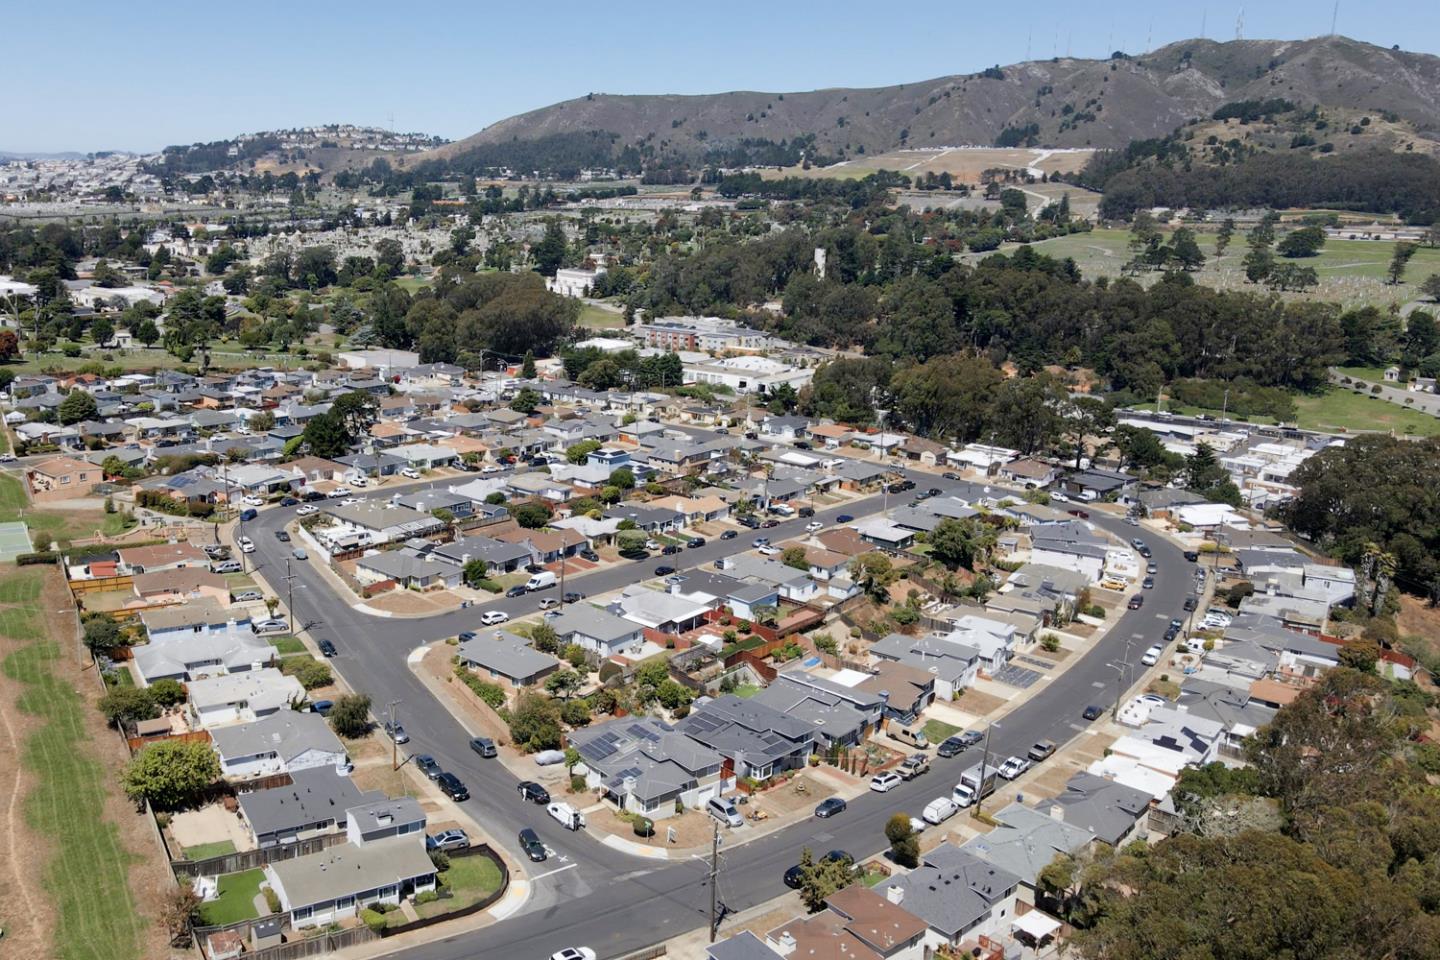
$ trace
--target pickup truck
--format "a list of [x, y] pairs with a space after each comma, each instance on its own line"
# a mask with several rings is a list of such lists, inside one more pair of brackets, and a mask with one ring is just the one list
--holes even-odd
[[908, 781], [928, 772], [930, 768], [930, 758], [924, 754], [915, 754], [908, 757], [898, 766], [897, 771], [904, 780]]

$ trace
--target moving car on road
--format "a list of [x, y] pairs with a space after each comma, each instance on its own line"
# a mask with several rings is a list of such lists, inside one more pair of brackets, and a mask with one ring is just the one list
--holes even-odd
[[519, 844], [529, 860], [533, 862], [544, 862], [548, 856], [548, 851], [532, 828], [527, 827], [520, 830], [518, 836]]
[[844, 812], [847, 808], [847, 804], [845, 800], [837, 797], [831, 797], [822, 801], [815, 809], [815, 817], [823, 819], [829, 818]]
[[1057, 746], [1055, 742], [1051, 740], [1041, 740], [1032, 745], [1028, 752], [1028, 756], [1030, 760], [1038, 763], [1043, 761], [1051, 756], [1056, 752]]
[[869, 789], [874, 792], [885, 793], [902, 783], [904, 779], [897, 773], [888, 771], [879, 774], [872, 778], [869, 785]]
[[497, 625], [509, 621], [509, 615], [503, 611], [493, 610], [488, 611], [481, 615], [480, 620], [482, 624], [489, 626]]
[[1103, 707], [1096, 705], [1087, 705], [1082, 713], [1083, 720], [1094, 721], [1104, 714]]

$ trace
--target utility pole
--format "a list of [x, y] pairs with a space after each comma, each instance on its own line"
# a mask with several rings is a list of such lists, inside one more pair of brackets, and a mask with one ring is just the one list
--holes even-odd
[[396, 731], [395, 720], [395, 707], [402, 701], [398, 700], [391, 700], [388, 706], [390, 731], [392, 742], [392, 770], [399, 770], [398, 752], [398, 743], [395, 732]]
[[710, 927], [709, 934], [711, 943], [715, 943], [718, 933], [719, 917], [717, 911], [717, 886], [719, 835], [718, 820], [712, 824], [712, 849], [709, 872], [710, 898]]
[[972, 817], [976, 819], [980, 819], [985, 793], [985, 785], [989, 774], [990, 740], [992, 729], [1000, 724], [992, 723], [987, 726], [980, 775], [980, 781], [977, 786], [976, 801]]
[[286, 558], [286, 574], [285, 579], [287, 583], [287, 612], [289, 619], [290, 633], [295, 633], [295, 617], [293, 603], [293, 581], [296, 577], [292, 572], [291, 566], [292, 562], [290, 558]]

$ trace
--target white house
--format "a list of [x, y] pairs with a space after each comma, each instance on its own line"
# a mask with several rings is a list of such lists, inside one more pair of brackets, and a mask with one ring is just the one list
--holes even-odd
[[315, 713], [284, 710], [251, 723], [220, 727], [211, 731], [212, 745], [220, 759], [222, 774], [229, 778], [245, 779], [326, 766], [348, 771], [350, 762], [343, 746], [322, 717]]
[[199, 726], [206, 729], [238, 722], [252, 722], [306, 701], [306, 692], [298, 680], [271, 666], [260, 669], [196, 680], [188, 684], [189, 706], [192, 717]]

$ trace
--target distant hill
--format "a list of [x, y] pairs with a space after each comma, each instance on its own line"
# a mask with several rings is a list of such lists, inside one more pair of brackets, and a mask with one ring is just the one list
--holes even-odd
[[1317, 106], [1345, 111], [1384, 111], [1395, 146], [1408, 137], [1440, 142], [1440, 57], [1382, 48], [1340, 36], [1305, 40], [1181, 41], [1139, 56], [1119, 54], [1107, 60], [1063, 58], [993, 67], [983, 72], [878, 88], [779, 93], [742, 91], [695, 96], [590, 94], [503, 120], [470, 137], [428, 152], [418, 159], [451, 160], [533, 140], [572, 144], [579, 134], [609, 135], [615, 155], [637, 146], [648, 159], [669, 156], [690, 159], [745, 154], [744, 144], [764, 146], [804, 139], [810, 156], [840, 157], [910, 146], [998, 144], [1004, 146], [1121, 147], [1133, 140], [1164, 136], [1191, 118], [1208, 117], [1228, 102], [1282, 98], [1303, 107]]

